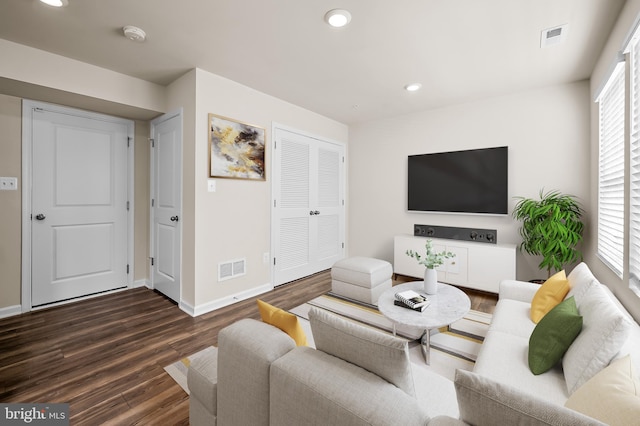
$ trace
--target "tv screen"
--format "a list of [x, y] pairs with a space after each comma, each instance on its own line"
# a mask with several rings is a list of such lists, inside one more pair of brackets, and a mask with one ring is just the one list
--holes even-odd
[[508, 214], [508, 146], [489, 148], [408, 156], [408, 211], [441, 212], [490, 214]]

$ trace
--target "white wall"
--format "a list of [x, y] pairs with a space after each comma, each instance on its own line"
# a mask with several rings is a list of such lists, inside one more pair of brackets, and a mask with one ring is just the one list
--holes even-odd
[[[594, 100], [597, 92], [608, 77], [614, 65], [616, 56], [623, 47], [624, 43], [640, 14], [640, 0], [628, 0], [625, 5], [601, 54], [592, 75], [590, 89], [591, 139], [590, 145], [591, 159], [591, 167], [593, 171], [590, 182], [591, 192], [591, 202], [590, 207], [592, 211], [596, 211], [598, 206], [598, 199], [597, 195], [598, 187], [597, 171], [598, 167], [598, 136], [599, 132], [598, 119], [598, 107]], [[622, 280], [606, 266], [596, 255], [596, 241], [594, 237], [590, 248], [588, 261], [591, 268], [600, 281], [607, 284], [636, 319], [640, 318], [640, 299], [628, 288], [628, 269], [625, 264], [625, 274]], [[594, 236], [597, 231], [596, 222], [591, 222], [590, 231]], [[627, 229], [625, 233], [627, 239], [629, 233]]]
[[[407, 176], [407, 155], [500, 146], [509, 146], [509, 213], [515, 204], [514, 196], [537, 197], [541, 188], [554, 189], [577, 196], [586, 207], [590, 205], [589, 172], [589, 84], [584, 82], [551, 87], [465, 104], [355, 125], [350, 128], [349, 163], [350, 174], [349, 193], [349, 254], [376, 257], [393, 261], [393, 236], [397, 234], [411, 234], [415, 223], [438, 225], [498, 229], [498, 243], [519, 243], [518, 223], [509, 216], [497, 216], [409, 213], [406, 208]], [[517, 275], [519, 279], [545, 278], [546, 274], [537, 270], [539, 259], [517, 254]]]
[[[195, 76], [195, 123], [193, 136], [185, 132], [184, 149], [185, 156], [184, 169], [185, 186], [193, 184], [193, 200], [189, 196], [184, 198], [183, 215], [189, 210], [192, 218], [186, 217], [186, 221], [193, 220], [193, 242], [185, 238], [184, 245], [193, 245], [193, 253], [183, 252], [185, 268], [194, 265], [192, 281], [183, 279], [183, 286], [193, 286], [194, 300], [187, 300], [198, 311], [204, 311], [228, 302], [233, 296], [241, 293], [247, 295], [271, 285], [270, 266], [263, 262], [263, 254], [270, 251], [271, 150], [272, 146], [271, 125], [275, 122], [330, 139], [346, 143], [348, 136], [347, 126], [219, 76], [197, 69], [188, 78]], [[258, 126], [266, 129], [266, 181], [257, 181], [226, 179], [216, 179], [217, 192], [211, 193], [207, 190], [208, 170], [208, 113], [225, 116]], [[218, 263], [239, 258], [247, 258], [247, 275], [222, 282], [217, 282], [217, 267]], [[192, 120], [190, 114], [185, 114], [186, 120]], [[185, 129], [191, 125], [185, 122]], [[190, 290], [183, 290], [184, 295]]]

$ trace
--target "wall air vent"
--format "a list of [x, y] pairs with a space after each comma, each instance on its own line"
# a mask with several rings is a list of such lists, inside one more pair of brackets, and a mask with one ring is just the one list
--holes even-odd
[[246, 259], [237, 259], [233, 260], [227, 261], [218, 264], [218, 281], [223, 281], [241, 276], [246, 274]]
[[558, 44], [563, 42], [566, 38], [568, 32], [569, 24], [565, 24], [563, 25], [549, 28], [542, 30], [541, 34], [540, 43], [540, 47], [543, 48]]

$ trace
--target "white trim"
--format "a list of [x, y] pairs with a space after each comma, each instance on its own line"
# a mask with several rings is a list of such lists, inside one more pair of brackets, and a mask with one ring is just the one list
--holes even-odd
[[138, 288], [145, 287], [149, 289], [152, 289], [150, 280], [145, 278], [146, 279], [142, 279], [134, 281], [133, 286], [133, 288]]
[[273, 286], [269, 283], [260, 286], [218, 299], [206, 303], [195, 307], [183, 301], [181, 301], [179, 305], [180, 309], [193, 317], [199, 316], [216, 310], [236, 303], [245, 300], [255, 297], [273, 290]]
[[618, 52], [614, 63], [610, 67], [598, 89], [595, 93], [594, 102], [599, 102], [602, 94], [607, 91], [615, 76], [624, 67], [625, 61], [625, 56], [622, 52]]
[[[44, 102], [23, 99], [22, 104], [22, 261], [21, 302], [22, 312], [28, 312], [32, 310], [31, 299], [32, 294], [31, 281], [32, 277], [31, 272], [31, 233], [32, 181], [31, 177], [32, 171], [32, 141], [33, 133], [32, 128], [33, 116], [32, 111], [36, 108], [44, 109], [48, 111], [116, 123], [127, 123], [127, 136], [134, 142], [134, 121], [127, 119]], [[134, 178], [134, 154], [133, 143], [127, 151], [127, 195], [130, 207], [127, 213], [127, 261], [130, 266], [130, 272], [127, 276], [127, 288], [133, 288], [134, 250]], [[74, 301], [85, 299], [85, 297], [69, 300]], [[88, 298], [101, 295], [106, 293], [99, 293]], [[47, 304], [46, 307], [54, 306], [58, 304]], [[120, 288], [113, 291], [121, 291]]]
[[14, 306], [3, 307], [5, 308], [0, 308], [0, 318], [5, 318], [13, 316], [20, 315], [22, 312], [22, 307], [19, 305], [12, 305]]
[[623, 42], [621, 52], [628, 53], [632, 43], [639, 35], [638, 32], [640, 25], [640, 14], [638, 14], [635, 19], [633, 25], [631, 26], [629, 31]]

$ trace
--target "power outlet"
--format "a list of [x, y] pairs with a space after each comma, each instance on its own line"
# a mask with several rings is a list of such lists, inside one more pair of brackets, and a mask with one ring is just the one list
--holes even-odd
[[17, 178], [15, 177], [0, 177], [0, 190], [17, 190], [18, 182]]

